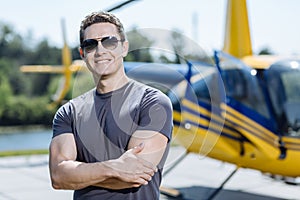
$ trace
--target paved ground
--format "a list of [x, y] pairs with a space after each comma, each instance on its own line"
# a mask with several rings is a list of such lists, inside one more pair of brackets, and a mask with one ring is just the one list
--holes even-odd
[[[48, 169], [48, 155], [40, 155], [38, 156], [28, 156], [0, 158], [0, 200], [37, 200], [41, 199], [46, 200], [63, 200], [72, 199], [72, 191], [58, 191], [51, 188]], [[181, 192], [181, 196], [176, 198], [161, 195], [161, 200], [200, 200], [208, 199], [216, 189], [229, 174], [234, 170], [234, 166], [207, 158], [200, 158], [198, 155], [190, 154], [178, 165], [169, 173], [164, 178], [162, 184], [165, 187], [176, 188]], [[214, 200], [254, 199], [259, 200], [296, 199], [300, 199], [300, 185], [288, 185], [282, 182], [274, 180], [256, 171], [247, 169], [239, 169], [238, 171], [215, 197]], [[182, 150], [177, 148], [173, 148], [166, 163], [167, 167], [171, 166], [176, 157], [181, 154]]]
[[[163, 199], [176, 200], [204, 200], [208, 199], [219, 200], [270, 200], [287, 199], [300, 200], [300, 185], [289, 185], [281, 181], [275, 180], [268, 177], [255, 170], [245, 169], [239, 169], [224, 186], [222, 190], [213, 198], [209, 198], [229, 175], [235, 170], [235, 166], [230, 164], [221, 162], [213, 159], [201, 157], [195, 154], [189, 154], [186, 158], [169, 173], [165, 175], [163, 180], [162, 185], [166, 187], [170, 187], [178, 189], [181, 193], [181, 197], [173, 198], [163, 196]], [[171, 154], [168, 159], [167, 166], [170, 165], [173, 160], [172, 156], [179, 157], [180, 151], [179, 149], [173, 148]]]

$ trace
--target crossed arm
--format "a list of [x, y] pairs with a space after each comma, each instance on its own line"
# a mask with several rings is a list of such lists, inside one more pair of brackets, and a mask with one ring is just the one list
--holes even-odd
[[84, 188], [88, 186], [97, 186], [112, 189], [121, 189], [134, 187], [138, 187], [142, 185], [146, 185], [157, 170], [156, 166], [160, 161], [165, 151], [168, 139], [163, 135], [154, 131], [136, 131], [132, 136], [129, 142], [127, 151], [117, 159], [93, 163], [85, 163], [76, 161], [77, 152], [74, 137], [72, 133], [67, 133], [54, 137], [50, 145], [50, 155], [49, 162], [50, 174], [53, 188], [58, 189], [71, 189], [75, 190]]

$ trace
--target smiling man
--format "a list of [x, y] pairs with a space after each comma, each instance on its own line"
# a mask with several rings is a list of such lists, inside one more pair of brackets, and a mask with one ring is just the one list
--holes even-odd
[[97, 12], [89, 15], [82, 21], [80, 29], [80, 53], [94, 79], [96, 87], [90, 91], [68, 102], [57, 111], [53, 121], [53, 136], [50, 146], [49, 166], [52, 184], [55, 189], [74, 189], [74, 199], [108, 199], [117, 200], [121, 199], [138, 200], [152, 200], [159, 199], [159, 188], [161, 181], [161, 175], [166, 156], [168, 152], [172, 129], [172, 108], [169, 98], [158, 90], [142, 84], [128, 78], [124, 72], [123, 58], [127, 55], [129, 43], [126, 39], [123, 26], [119, 20], [113, 14], [105, 12]]

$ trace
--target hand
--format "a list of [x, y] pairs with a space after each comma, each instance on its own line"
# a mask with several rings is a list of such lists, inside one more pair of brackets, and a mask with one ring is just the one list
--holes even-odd
[[142, 151], [144, 147], [144, 146], [143, 142], [141, 144], [125, 152], [122, 156], [117, 159], [113, 160], [107, 162], [106, 165], [112, 169], [113, 169], [116, 174], [117, 175], [113, 178], [107, 181], [107, 183], [112, 183], [113, 180], [116, 179], [122, 182], [124, 183], [119, 183], [121, 187], [122, 186], [125, 185], [129, 187], [139, 187], [139, 186], [148, 184], [154, 174], [157, 170], [156, 166], [155, 166], [151, 163], [139, 157], [138, 154]]

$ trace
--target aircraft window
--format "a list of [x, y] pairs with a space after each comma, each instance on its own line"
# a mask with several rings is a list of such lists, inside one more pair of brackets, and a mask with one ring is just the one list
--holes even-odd
[[209, 81], [210, 83], [211, 76], [207, 77], [205, 79], [201, 79], [193, 84], [192, 83], [192, 87], [194, 90], [198, 100], [204, 100], [210, 102], [210, 93], [208, 87]]
[[300, 75], [300, 71], [296, 72], [297, 73], [293, 72], [287, 73], [282, 74], [282, 78], [283, 84], [285, 90], [286, 100], [289, 102], [296, 103], [300, 103], [300, 83], [299, 79]]
[[299, 80], [300, 74], [300, 70], [298, 69], [292, 69], [288, 64], [284, 63], [282, 64], [276, 64], [271, 67], [270, 68], [267, 72], [267, 78], [268, 88], [273, 105], [277, 116], [278, 116], [282, 115], [284, 102], [296, 103], [300, 103], [300, 84]]
[[275, 71], [270, 70], [267, 74], [268, 74], [267, 81], [268, 89], [273, 106], [274, 109], [277, 116], [280, 116], [282, 112], [283, 106], [284, 91], [280, 80], [278, 72], [274, 70]]
[[263, 95], [263, 94], [259, 85], [257, 79], [254, 75], [252, 75], [250, 71], [242, 69], [238, 69], [233, 67], [231, 68], [226, 69], [228, 70], [224, 70], [224, 74], [222, 75], [225, 87], [226, 93], [227, 96], [232, 97], [232, 98], [248, 107], [254, 109], [255, 111], [268, 118], [270, 117], [267, 108]]
[[[266, 71], [268, 88], [273, 106], [275, 111], [276, 116], [279, 130], [285, 134], [295, 137], [300, 137], [300, 116], [299, 112], [300, 106], [300, 84], [299, 80], [300, 74], [299, 61], [287, 61], [282, 61], [272, 65], [268, 71]], [[296, 67], [292, 65], [296, 63]]]
[[219, 106], [222, 100], [221, 100], [219, 84], [218, 83], [218, 75], [216, 70], [215, 73], [213, 73], [206, 77], [205, 78], [198, 81], [193, 84], [193, 87], [197, 96], [197, 99], [200, 101], [204, 101], [213, 105], [215, 105]]
[[[196, 95], [198, 100], [201, 99], [205, 99], [210, 100], [210, 95], [216, 95], [215, 92], [209, 92], [207, 84], [214, 84], [212, 80], [212, 76], [215, 75], [216, 71], [218, 71], [214, 68], [212, 68], [204, 71], [196, 75], [191, 78], [192, 86]], [[168, 95], [171, 100], [172, 104], [179, 104], [180, 100], [184, 97], [187, 85], [187, 81], [185, 80], [184, 80], [174, 87], [168, 92]], [[209, 91], [218, 91], [212, 89]]]
[[247, 85], [245, 78], [243, 75], [241, 70], [235, 69], [231, 69], [229, 70], [225, 70], [224, 78], [224, 82], [225, 86], [226, 94], [227, 95], [234, 98], [234, 99], [239, 100], [245, 99], [247, 96], [247, 89], [246, 85]]
[[290, 71], [282, 73], [281, 74], [282, 83], [285, 93], [285, 100], [283, 104], [283, 108], [284, 114], [282, 114], [286, 119], [284, 120], [285, 124], [282, 125], [283, 129], [283, 131], [289, 135], [290, 136], [296, 137], [300, 137], [300, 83], [299, 79], [300, 75], [300, 70], [290, 70]]

